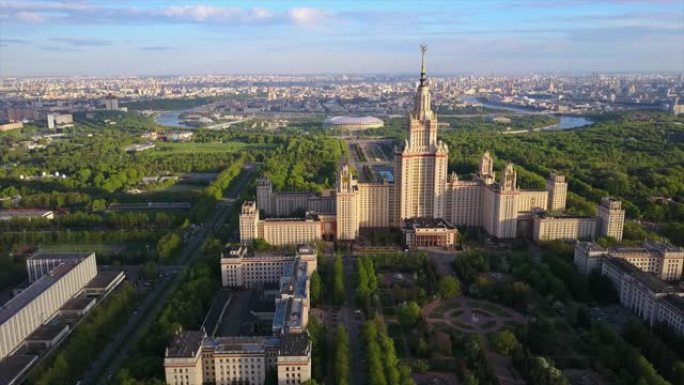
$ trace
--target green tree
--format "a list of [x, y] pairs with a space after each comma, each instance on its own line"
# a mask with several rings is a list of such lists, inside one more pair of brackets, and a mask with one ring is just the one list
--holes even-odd
[[495, 351], [501, 354], [506, 355], [511, 355], [518, 345], [518, 342], [515, 336], [511, 331], [507, 329], [503, 329], [493, 334], [490, 338], [492, 344]]
[[336, 329], [335, 350], [336, 348], [335, 357], [335, 385], [349, 385], [350, 361], [350, 352], [348, 335], [344, 326], [340, 324]]
[[419, 305], [414, 301], [409, 301], [409, 302], [401, 304], [399, 308], [398, 314], [400, 322], [404, 327], [412, 327], [417, 324], [421, 317], [421, 310]]
[[447, 276], [440, 278], [437, 284], [437, 290], [441, 298], [447, 299], [455, 297], [460, 295], [460, 282], [455, 277], [451, 276]]
[[333, 303], [337, 305], [343, 305], [345, 298], [345, 294], [344, 271], [342, 258], [339, 254], [334, 257], [332, 271]]
[[261, 238], [256, 238], [253, 242], [253, 248], [258, 251], [268, 250], [271, 246], [265, 239]]
[[312, 307], [316, 307], [321, 303], [322, 297], [322, 282], [318, 271], [314, 271], [311, 276], [310, 283], [310, 291], [311, 301]]
[[175, 232], [171, 232], [159, 239], [156, 250], [161, 262], [166, 263], [170, 263], [174, 258], [174, 254], [181, 245], [182, 241], [179, 235]]

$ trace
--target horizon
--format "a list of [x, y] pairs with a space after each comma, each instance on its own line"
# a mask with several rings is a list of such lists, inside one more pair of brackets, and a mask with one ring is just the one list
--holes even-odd
[[19, 1], [0, 1], [0, 19], [3, 25], [0, 35], [0, 78], [165, 76], [316, 75], [367, 75], [398, 76], [417, 73], [420, 58], [418, 47], [421, 42], [429, 45], [427, 64], [429, 73], [443, 75], [525, 74], [642, 73], [681, 73], [684, 66], [684, 0], [606, 0], [602, 1], [572, 0], [544, 3], [527, 0], [471, 2], [403, 1], [391, 3], [325, 2], [304, 1], [293, 4], [275, 1], [253, 3], [244, 1], [228, 2], [174, 1], [145, 2], [138, 6], [93, 0], [49, 0]]

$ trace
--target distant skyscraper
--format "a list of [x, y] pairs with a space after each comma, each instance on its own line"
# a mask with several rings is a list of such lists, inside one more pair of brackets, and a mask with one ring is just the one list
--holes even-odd
[[118, 104], [118, 100], [115, 95], [109, 94], [108, 94], [105, 99], [105, 109], [108, 110], [117, 110], [119, 109]]
[[420, 81], [415, 98], [413, 111], [409, 114], [409, 136], [401, 150], [395, 154], [395, 166], [396, 178], [395, 182], [396, 204], [399, 209], [399, 220], [417, 217], [443, 218], [445, 214], [446, 188], [448, 157], [448, 146], [437, 139], [438, 121], [431, 107], [430, 85], [426, 78], [425, 55], [427, 48], [423, 45]]
[[[610, 235], [620, 239], [624, 220], [624, 211], [603, 209], [601, 217], [569, 217], [561, 214], [565, 208], [568, 186], [565, 176], [552, 173], [544, 190], [520, 189], [517, 185], [517, 170], [509, 162], [498, 180], [494, 171], [494, 158], [488, 151], [483, 154], [478, 172], [473, 177], [462, 180], [454, 173], [447, 175], [449, 150], [446, 144], [438, 140], [438, 119], [431, 107], [430, 84], [426, 77], [425, 54], [426, 48], [422, 47], [421, 72], [412, 110], [408, 115], [408, 137], [399, 148], [395, 148], [393, 170], [376, 170], [358, 161], [355, 170], [348, 164], [342, 165], [338, 172], [336, 190], [320, 194], [273, 192], [273, 186], [267, 179], [261, 179], [257, 186], [257, 207], [266, 214], [282, 218], [260, 220], [253, 202], [245, 203], [240, 220], [241, 241], [247, 245], [260, 236], [272, 244], [300, 243], [314, 239], [356, 240], [363, 230], [394, 228], [402, 229], [406, 246], [451, 246], [457, 237], [454, 226], [481, 227], [490, 235], [502, 239], [507, 239], [534, 234], [536, 240], [592, 238], [596, 236]], [[303, 219], [282, 219], [295, 213], [300, 208], [310, 213]], [[608, 227], [600, 233], [601, 222]]]

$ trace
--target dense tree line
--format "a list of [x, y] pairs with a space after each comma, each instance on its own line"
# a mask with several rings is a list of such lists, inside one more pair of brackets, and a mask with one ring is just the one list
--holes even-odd
[[172, 263], [176, 256], [175, 253], [181, 248], [182, 244], [182, 239], [178, 234], [174, 232], [170, 232], [160, 238], [157, 244], [156, 248], [157, 254], [161, 263], [167, 264]]
[[288, 137], [283, 144], [271, 152], [265, 160], [263, 175], [270, 179], [276, 191], [316, 191], [333, 186], [337, 169], [341, 161], [348, 151], [346, 143], [341, 140], [325, 136], [318, 135], [316, 136], [306, 136]]
[[315, 316], [311, 316], [307, 328], [311, 342], [312, 350], [311, 354], [312, 360], [312, 378], [322, 384], [325, 380], [327, 372], [328, 343], [326, 335], [326, 330], [323, 324]]
[[654, 368], [666, 379], [673, 384], [684, 384], [684, 361], [661, 340], [660, 337], [652, 332], [640, 321], [633, 320], [625, 324], [622, 331], [622, 335], [626, 341], [641, 352], [649, 361], [653, 363]]
[[332, 266], [331, 273], [330, 277], [331, 283], [329, 287], [332, 287], [332, 303], [336, 305], [342, 305], [345, 301], [345, 293], [344, 270], [342, 257], [339, 253], [334, 256]]
[[476, 131], [454, 132], [442, 132], [442, 139], [453, 148], [459, 149], [450, 153], [450, 168], [462, 174], [474, 172], [484, 151], [490, 150], [497, 156], [496, 167], [501, 168], [506, 161], [513, 161], [521, 168], [545, 178], [552, 171], [559, 171], [568, 175], [570, 191], [576, 194], [569, 197], [568, 206], [576, 209], [576, 202], [580, 197], [591, 205], [597, 204], [602, 196], [610, 195], [623, 198], [629, 217], [659, 222], [680, 223], [684, 221], [684, 205], [666, 200], [673, 197], [678, 202], [684, 200], [684, 153], [681, 143], [669, 140], [672, 134], [684, 132], [684, 128], [672, 122], [672, 118], [665, 114], [649, 113], [649, 119], [643, 119], [635, 113], [627, 113], [579, 130], [561, 130], [512, 136], [490, 134], [486, 135]]
[[335, 349], [334, 372], [335, 374], [334, 379], [336, 385], [350, 385], [350, 362], [351, 358], [350, 353], [349, 338], [344, 326], [340, 324], [336, 330], [334, 349]]
[[455, 356], [458, 357], [458, 366], [453, 368], [458, 376], [462, 378], [465, 384], [474, 385], [499, 385], [498, 379], [486, 356], [486, 351], [485, 342], [481, 336], [477, 334], [466, 334], [453, 332], [450, 337]]
[[371, 258], [366, 256], [361, 256], [356, 258], [356, 296], [357, 302], [366, 314], [370, 314], [373, 302], [373, 298], [376, 294], [378, 289], [378, 277], [375, 271], [374, 264]]
[[21, 231], [52, 230], [56, 231], [69, 229], [74, 230], [80, 230], [109, 229], [113, 230], [152, 229], [166, 229], [183, 225], [186, 216], [178, 213], [160, 211], [154, 212], [125, 212], [91, 213], [77, 211], [61, 215], [56, 215], [54, 219], [36, 218], [31, 219], [21, 218], [13, 218], [8, 221], [0, 221], [0, 231]]
[[400, 363], [396, 354], [393, 341], [388, 335], [384, 325], [378, 316], [376, 316], [363, 324], [361, 335], [365, 349], [366, 359], [368, 370], [368, 385], [416, 385], [412, 378], [410, 368]]
[[144, 336], [125, 362], [122, 368], [117, 374], [115, 384], [149, 384], [152, 379], [163, 379], [163, 364], [164, 350], [178, 330], [199, 330], [205, 315], [219, 286], [216, 269], [212, 260], [211, 266], [208, 261], [199, 261], [184, 270], [181, 284], [173, 293], [156, 320], [146, 331]]
[[612, 372], [609, 373], [605, 371], [601, 374], [608, 376], [608, 380], [615, 383], [620, 383], [646, 385], [668, 385], [669, 383], [657, 372], [653, 366], [639, 351], [632, 347], [623, 339], [607, 327], [602, 325], [596, 325], [591, 328], [590, 333], [591, 345], [596, 351], [596, 356], [598, 363]]
[[192, 208], [190, 215], [195, 222], [199, 222], [210, 215], [214, 210], [216, 203], [223, 197], [225, 192], [231, 184], [235, 178], [239, 176], [246, 162], [247, 158], [244, 154], [234, 160], [232, 164], [218, 174], [215, 180], [202, 191], [202, 196]]
[[77, 327], [55, 354], [42, 363], [34, 372], [29, 382], [36, 385], [75, 384], [87, 369], [92, 357], [96, 357], [107, 345], [118, 329], [124, 325], [137, 300], [137, 295], [133, 286], [125, 282], [101, 303], [96, 306]]
[[514, 351], [512, 361], [514, 366], [521, 374], [525, 379], [527, 384], [532, 385], [570, 385], [569, 381], [558, 368], [556, 368], [553, 362], [546, 358], [532, 354], [528, 349], [518, 345]]

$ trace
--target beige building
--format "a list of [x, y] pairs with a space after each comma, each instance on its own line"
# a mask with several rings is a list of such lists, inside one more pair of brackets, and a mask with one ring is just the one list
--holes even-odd
[[335, 198], [333, 190], [324, 190], [321, 194], [317, 194], [309, 192], [274, 192], [272, 184], [268, 179], [261, 177], [257, 182], [257, 206], [266, 216], [283, 217], [290, 217], [297, 212], [313, 212], [321, 214], [331, 214], [335, 213]]
[[625, 212], [622, 208], [621, 201], [609, 198], [603, 198], [599, 207], [599, 216], [601, 219], [601, 235], [611, 237], [618, 241], [621, 241], [623, 236], [623, 231], [625, 216]]
[[301, 384], [311, 378], [311, 348], [309, 338], [304, 334], [291, 334], [278, 337], [206, 337], [201, 331], [185, 331], [176, 335], [166, 350], [164, 361], [166, 383], [170, 385], [197, 385], [210, 384], [223, 385], [246, 384], [263, 384], [269, 371], [276, 371], [278, 385], [286, 385]]
[[0, 123], [0, 132], [8, 131], [23, 128], [23, 123], [21, 122], [9, 122], [7, 123]]
[[353, 240], [357, 238], [359, 234], [359, 214], [358, 183], [352, 174], [352, 170], [348, 165], [344, 165], [339, 172], [337, 177], [336, 206], [337, 231], [336, 238], [339, 240]]
[[622, 239], [622, 233], [624, 224], [625, 212], [621, 207], [621, 201], [608, 198], [603, 198], [599, 207], [599, 216], [595, 217], [563, 215], [557, 211], [548, 212], [538, 211], [534, 212], [533, 217], [533, 234], [532, 238], [535, 242], [551, 240], [586, 240], [609, 236], [619, 241]]
[[601, 273], [610, 279], [619, 295], [621, 305], [632, 311], [651, 326], [663, 324], [683, 336], [684, 314], [684, 300], [681, 298], [684, 294], [680, 289], [669, 285], [652, 274], [642, 271], [632, 264], [621, 258], [604, 258], [601, 262]]
[[578, 242], [575, 247], [574, 262], [580, 272], [587, 274], [600, 267], [600, 263], [603, 259], [619, 259], [624, 260], [633, 265], [640, 270], [654, 275], [663, 281], [675, 281], [683, 279], [684, 263], [684, 249], [657, 242], [646, 241], [639, 247], [617, 247], [605, 249], [593, 242]]
[[541, 241], [556, 240], [586, 240], [595, 238], [597, 231], [600, 227], [600, 218], [595, 217], [560, 215], [550, 215], [545, 212], [538, 212], [533, 214], [533, 240], [537, 242]]
[[[272, 185], [267, 179], [260, 179], [257, 186], [257, 203], [241, 221], [241, 239], [246, 245], [256, 237], [277, 239], [278, 244], [308, 242], [313, 237], [326, 237], [349, 241], [357, 239], [363, 228], [406, 228], [405, 220], [442, 219], [451, 226], [483, 227], [491, 236], [502, 239], [531, 236], [537, 240], [556, 239], [581, 239], [607, 235], [621, 239], [624, 213], [618, 200], [603, 201], [598, 218], [573, 218], [559, 216], [566, 206], [568, 185], [565, 176], [552, 172], [546, 184], [546, 190], [523, 190], [517, 186], [517, 173], [512, 163], [507, 164], [500, 179], [496, 179], [493, 156], [488, 152], [484, 152], [478, 173], [463, 181], [455, 173], [447, 174], [449, 149], [446, 144], [438, 140], [438, 119], [431, 107], [430, 83], [426, 77], [424, 49], [420, 79], [414, 99], [413, 107], [408, 116], [408, 138], [395, 150], [392, 170], [384, 170], [393, 177], [388, 179], [386, 174], [377, 175], [365, 164], [361, 170], [354, 170], [348, 163], [341, 166], [337, 175], [336, 189], [319, 195], [311, 193], [274, 193]], [[260, 230], [261, 222], [254, 215], [259, 209], [267, 216], [286, 217], [297, 211], [325, 213], [329, 222], [318, 235], [313, 226], [295, 225], [290, 218], [286, 220], [288, 224], [277, 230], [308, 235], [269, 234]], [[535, 223], [534, 212], [548, 210], [556, 216], [546, 215]], [[242, 226], [252, 226], [243, 231]]]
[[278, 284], [272, 327], [273, 336], [263, 337], [240, 336], [236, 337], [221, 337], [209, 336], [199, 331], [185, 331], [177, 334], [165, 352], [164, 363], [166, 384], [174, 385], [195, 385], [210, 384], [223, 385], [246, 384], [263, 384], [269, 373], [275, 373], [279, 385], [301, 384], [311, 379], [311, 343], [306, 330], [309, 317], [309, 278], [316, 268], [316, 250], [310, 246], [299, 246], [295, 254], [268, 253], [249, 253], [246, 247], [240, 246], [227, 249], [221, 256], [221, 268], [223, 287], [254, 287], [266, 284]]
[[323, 239], [324, 231], [333, 231], [332, 227], [315, 214], [307, 214], [305, 218], [272, 218], [260, 219], [259, 211], [254, 201], [247, 201], [242, 204], [239, 220], [239, 226], [240, 242], [244, 245], [250, 245], [257, 239], [262, 239], [274, 246], [311, 243], [317, 240]]
[[[33, 273], [34, 279], [30, 285], [6, 303], [0, 309], [0, 360], [4, 358], [22, 345], [24, 340], [39, 327], [54, 317], [62, 306], [79, 293], [97, 274], [96, 262], [94, 253], [84, 253], [64, 255], [60, 254], [54, 255], [40, 252], [29, 258], [36, 261], [40, 259], [53, 260], [51, 259], [61, 260], [47, 273]], [[30, 275], [32, 270], [30, 263], [28, 268]]]
[[430, 84], [426, 77], [424, 57], [424, 48], [420, 80], [414, 101], [414, 107], [408, 117], [409, 135], [402, 148], [395, 153], [395, 201], [399, 220], [424, 217], [439, 218], [445, 218], [446, 202], [446, 191], [448, 156], [449, 151], [447, 144], [437, 140], [438, 122], [436, 114], [431, 110], [431, 103]]
[[402, 231], [404, 238], [404, 242], [407, 247], [421, 247], [444, 246], [452, 246], [456, 243], [457, 237], [457, 231], [455, 227], [444, 220], [440, 218], [417, 218], [405, 219], [402, 227]]
[[64, 127], [68, 127], [73, 126], [73, 118], [72, 114], [68, 113], [48, 113], [47, 116], [47, 124], [48, 128], [52, 129]]
[[307, 262], [307, 277], [311, 275], [317, 268], [316, 250], [310, 246], [298, 246], [295, 253], [281, 252], [249, 252], [248, 248], [244, 246], [228, 247], [222, 252], [220, 262], [221, 266], [222, 286], [227, 287], [243, 287], [252, 288], [262, 286], [267, 283], [276, 283], [284, 276], [287, 268], [296, 260]]
[[547, 191], [549, 192], [548, 201], [548, 210], [553, 212], [554, 211], [561, 211], [565, 209], [567, 196], [568, 185], [565, 179], [565, 176], [560, 174], [552, 173], [547, 181]]

